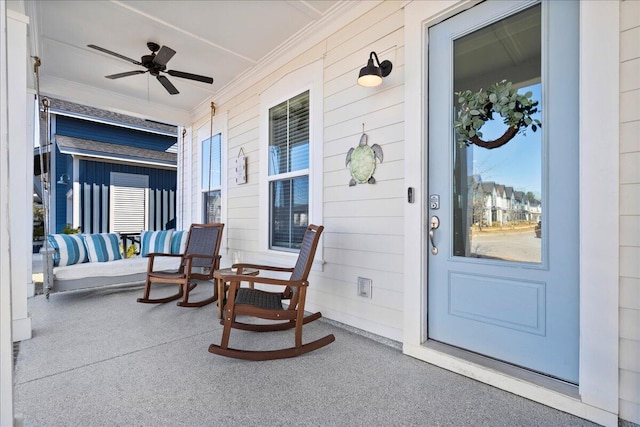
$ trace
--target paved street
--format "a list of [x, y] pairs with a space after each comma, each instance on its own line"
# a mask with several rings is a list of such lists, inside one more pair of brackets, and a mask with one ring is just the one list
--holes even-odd
[[533, 229], [521, 231], [495, 231], [474, 233], [472, 239], [471, 248], [473, 256], [495, 258], [513, 261], [530, 262], [541, 262], [541, 238], [536, 238]]

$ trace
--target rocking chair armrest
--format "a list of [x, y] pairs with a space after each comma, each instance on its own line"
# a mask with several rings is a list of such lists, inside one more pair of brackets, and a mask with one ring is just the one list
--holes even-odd
[[216, 265], [219, 264], [219, 260], [221, 259], [221, 255], [209, 254], [190, 254], [184, 255], [182, 261], [183, 267], [187, 273], [187, 275], [191, 275], [192, 271], [192, 264], [194, 261], [194, 259], [210, 259], [214, 260], [214, 271]]
[[158, 257], [180, 257], [184, 256], [181, 254], [163, 253], [153, 252], [155, 253], [151, 253], [147, 254], [147, 257], [151, 258]]
[[284, 267], [271, 266], [255, 264], [243, 263], [232, 264], [232, 268], [248, 268], [262, 270], [281, 272], [289, 272], [289, 273], [293, 272], [294, 268]]
[[163, 253], [153, 252], [155, 253], [151, 253], [147, 254], [148, 259], [147, 270], [147, 274], [154, 272], [154, 266], [155, 258], [160, 257], [168, 257], [179, 258], [183, 256], [180, 254]]
[[225, 274], [222, 279], [231, 279], [230, 281], [228, 293], [229, 297], [229, 302], [232, 306], [235, 305], [235, 298], [236, 294], [241, 287], [241, 282], [246, 280], [247, 281], [251, 280], [255, 283], [259, 283], [272, 285], [282, 286], [286, 288], [281, 292], [266, 292], [270, 294], [278, 295], [283, 299], [291, 299], [293, 295], [290, 287], [307, 287], [310, 283], [307, 281], [284, 281], [276, 279], [263, 277], [236, 275], [226, 276]]
[[255, 284], [261, 284], [281, 286], [287, 287], [288, 286], [301, 287], [305, 287], [309, 285], [309, 281], [301, 281], [303, 280], [296, 281], [286, 280], [274, 278], [257, 276], [237, 274], [225, 275], [220, 276], [226, 282], [252, 282]]
[[212, 259], [220, 255], [210, 254], [186, 254], [182, 256], [186, 259], [201, 258], [209, 259]]
[[181, 257], [183, 256], [179, 254], [163, 253], [154, 252], [152, 253], [147, 254], [148, 260], [148, 272], [150, 272], [154, 271], [153, 268], [154, 262], [156, 257]]

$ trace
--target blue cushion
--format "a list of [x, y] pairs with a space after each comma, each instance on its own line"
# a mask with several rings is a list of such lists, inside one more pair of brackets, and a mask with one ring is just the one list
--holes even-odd
[[181, 230], [183, 231], [174, 231], [171, 241], [171, 254], [181, 254], [185, 253], [188, 236], [188, 231]]
[[83, 235], [84, 240], [90, 262], [104, 262], [122, 259], [119, 246], [119, 235], [116, 233], [103, 233], [99, 234], [89, 234]]
[[170, 253], [171, 249], [171, 246], [173, 230], [166, 230], [162, 231], [143, 231], [141, 234], [141, 256], [146, 257], [150, 253]]
[[57, 266], [62, 266], [71, 265], [79, 263], [83, 263], [88, 261], [87, 252], [82, 237], [78, 235], [58, 234], [48, 235], [48, 240], [50, 244], [55, 251], [53, 255], [54, 265]]

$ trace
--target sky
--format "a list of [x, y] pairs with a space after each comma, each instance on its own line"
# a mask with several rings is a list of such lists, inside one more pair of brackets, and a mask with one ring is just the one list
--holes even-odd
[[[499, 184], [512, 187], [516, 190], [533, 192], [539, 198], [541, 194], [542, 158], [542, 133], [540, 129], [534, 133], [529, 126], [526, 132], [526, 136], [521, 133], [516, 136], [506, 144], [498, 148], [490, 150], [473, 145], [473, 171], [474, 175], [480, 175], [484, 182], [493, 181]], [[482, 140], [494, 140], [503, 134], [507, 127], [498, 114], [495, 119], [484, 124], [481, 130], [483, 134]], [[541, 121], [544, 127], [541, 112], [542, 106], [541, 85], [537, 84], [532, 86], [520, 88], [518, 92], [523, 94], [531, 90], [533, 94], [532, 99], [539, 101], [538, 112], [533, 117]]]

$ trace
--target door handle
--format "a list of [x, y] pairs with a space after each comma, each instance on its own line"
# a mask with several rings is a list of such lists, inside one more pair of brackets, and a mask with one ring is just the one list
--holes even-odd
[[429, 236], [431, 244], [432, 245], [431, 252], [433, 255], [437, 255], [438, 251], [438, 248], [436, 247], [434, 238], [436, 229], [439, 228], [439, 218], [435, 215], [431, 217], [430, 224]]

